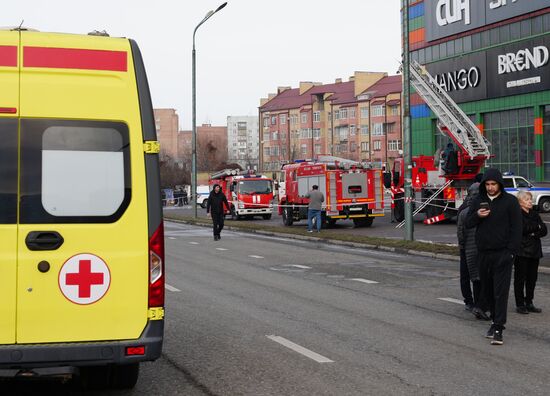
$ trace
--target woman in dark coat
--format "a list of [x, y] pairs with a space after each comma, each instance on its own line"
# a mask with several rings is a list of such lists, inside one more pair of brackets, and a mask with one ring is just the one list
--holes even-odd
[[547, 235], [547, 227], [537, 212], [533, 210], [532, 197], [531, 193], [524, 191], [520, 191], [517, 196], [522, 212], [523, 234], [520, 252], [515, 258], [514, 265], [514, 285], [516, 305], [516, 311], [522, 314], [526, 314], [530, 312], [539, 313], [543, 310], [533, 305], [534, 291], [538, 273], [539, 260], [542, 256], [541, 238]]

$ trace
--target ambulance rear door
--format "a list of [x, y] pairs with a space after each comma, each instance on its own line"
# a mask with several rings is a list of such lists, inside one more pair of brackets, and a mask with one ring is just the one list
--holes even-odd
[[143, 138], [142, 134], [137, 87], [129, 40], [103, 37], [21, 32], [20, 180], [18, 250], [17, 343], [75, 342], [132, 339], [139, 338], [147, 322], [148, 302], [148, 231]]

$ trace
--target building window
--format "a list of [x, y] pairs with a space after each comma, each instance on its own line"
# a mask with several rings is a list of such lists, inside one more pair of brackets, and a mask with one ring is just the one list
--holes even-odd
[[369, 142], [361, 142], [361, 152], [368, 152], [369, 150]]
[[347, 143], [342, 143], [340, 146], [340, 151], [343, 153], [347, 153], [348, 151], [348, 147]]
[[319, 128], [315, 128], [314, 130], [313, 128], [313, 136], [315, 139], [319, 139], [321, 136], [321, 130]]
[[372, 116], [384, 116], [385, 114], [385, 106], [383, 105], [375, 105], [377, 106], [372, 106]]
[[372, 135], [375, 136], [382, 136], [384, 133], [384, 124], [382, 123], [375, 123], [374, 125], [373, 123]]
[[313, 121], [316, 122], [320, 122], [320, 113], [321, 112], [317, 111], [313, 113]]
[[308, 114], [306, 112], [302, 112], [301, 115], [301, 122], [303, 123], [307, 123], [308, 121]]
[[343, 108], [341, 109], [340, 110], [340, 119], [347, 119], [348, 117], [348, 112], [347, 108]]
[[349, 135], [351, 136], [355, 136], [356, 134], [356, 126], [354, 125], [350, 125], [349, 128]]
[[386, 133], [391, 133], [395, 132], [395, 123], [386, 123], [385, 125], [386, 129]]
[[341, 111], [337, 110], [334, 112], [335, 120], [339, 120], [340, 118], [340, 112]]
[[300, 130], [300, 135], [299, 137], [303, 139], [309, 138], [310, 140], [312, 137], [312, 129], [310, 128], [304, 128]]
[[274, 156], [278, 156], [279, 154], [279, 146], [275, 146], [271, 148], [271, 155]]
[[350, 152], [356, 152], [357, 148], [357, 144], [354, 142], [352, 142], [350, 146]]
[[339, 136], [340, 140], [347, 140], [348, 136], [348, 127], [340, 127], [338, 128], [339, 132]]
[[319, 144], [315, 144], [314, 149], [315, 154], [321, 154], [321, 145]]
[[269, 155], [270, 157], [270, 147], [264, 147], [264, 156], [268, 157]]
[[401, 141], [399, 140], [390, 140], [388, 143], [388, 151], [399, 151], [401, 148]]
[[361, 107], [360, 110], [360, 117], [363, 119], [365, 119], [369, 117], [369, 108], [367, 107]]
[[270, 132], [266, 131], [265, 133], [264, 131], [264, 139], [262, 139], [266, 142], [270, 141], [270, 134], [271, 136]]
[[279, 115], [280, 124], [286, 124], [286, 115], [284, 114], [280, 114], [282, 115]]
[[356, 118], [356, 108], [354, 107], [350, 108], [349, 109], [349, 118], [353, 119]]
[[380, 151], [381, 149], [381, 141], [376, 140], [376, 141], [373, 142], [373, 147], [374, 151]]
[[276, 116], [272, 116], [271, 119], [271, 125], [276, 125], [277, 119], [277, 117]]
[[278, 131], [274, 131], [272, 134], [272, 139], [273, 141], [278, 140]]
[[307, 146], [306, 144], [302, 144], [301, 147], [301, 153], [302, 155], [306, 155], [307, 153]]
[[394, 116], [398, 116], [399, 114], [399, 106], [395, 105], [396, 106], [390, 106], [390, 115]]
[[369, 135], [369, 129], [368, 125], [361, 125], [361, 135], [366, 136], [364, 135]]

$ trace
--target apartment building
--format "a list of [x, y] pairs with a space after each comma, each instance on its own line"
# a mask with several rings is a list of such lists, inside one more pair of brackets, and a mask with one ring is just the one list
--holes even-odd
[[173, 161], [178, 161], [178, 141], [179, 121], [179, 117], [175, 109], [167, 108], [160, 109], [154, 109], [154, 114], [157, 137], [160, 143], [161, 151], [160, 155], [163, 160], [169, 158]]
[[260, 165], [263, 170], [278, 170], [286, 163], [302, 158], [312, 158], [320, 154], [329, 154], [359, 161], [372, 162], [382, 166], [393, 161], [400, 153], [402, 143], [400, 113], [401, 76], [389, 76], [385, 73], [363, 72], [356, 72], [346, 83], [339, 79], [331, 84], [325, 84], [310, 82], [301, 82], [299, 88], [279, 87], [276, 94], [272, 94], [266, 99], [261, 100], [259, 114], [261, 124], [260, 137]]
[[227, 116], [227, 139], [228, 163], [238, 163], [244, 169], [258, 169], [259, 163], [259, 141], [258, 116]]

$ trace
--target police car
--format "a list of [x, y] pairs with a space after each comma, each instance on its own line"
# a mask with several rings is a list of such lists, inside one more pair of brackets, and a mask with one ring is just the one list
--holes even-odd
[[540, 212], [550, 212], [550, 188], [546, 187], [539, 187], [535, 186], [523, 177], [514, 175], [509, 173], [504, 173], [503, 176], [505, 190], [515, 196], [520, 191], [529, 191], [533, 197], [533, 204], [537, 206]]

